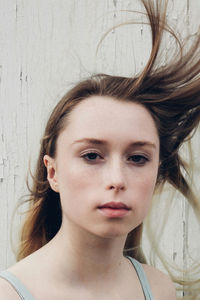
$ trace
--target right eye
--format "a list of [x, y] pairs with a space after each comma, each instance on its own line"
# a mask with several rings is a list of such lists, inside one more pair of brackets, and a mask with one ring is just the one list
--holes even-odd
[[90, 153], [86, 153], [83, 155], [81, 157], [88, 162], [96, 162], [98, 160], [103, 158], [97, 153], [93, 152], [88, 152]]

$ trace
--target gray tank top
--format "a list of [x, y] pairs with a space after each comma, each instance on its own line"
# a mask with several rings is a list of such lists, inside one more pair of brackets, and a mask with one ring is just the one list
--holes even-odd
[[[8, 281], [16, 291], [22, 300], [35, 300], [28, 290], [20, 281], [16, 276], [9, 272], [10, 271], [5, 270], [0, 272], [0, 277], [1, 277]], [[146, 275], [142, 266], [138, 261], [131, 257], [127, 256], [127, 257], [131, 262], [133, 265], [135, 269], [141, 284], [145, 299], [146, 300], [154, 300]]]

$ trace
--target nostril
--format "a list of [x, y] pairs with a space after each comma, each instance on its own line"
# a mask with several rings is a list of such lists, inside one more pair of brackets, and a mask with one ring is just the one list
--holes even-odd
[[112, 189], [118, 190], [116, 191], [120, 190], [124, 190], [125, 189], [124, 185], [112, 185], [108, 188], [111, 190]]

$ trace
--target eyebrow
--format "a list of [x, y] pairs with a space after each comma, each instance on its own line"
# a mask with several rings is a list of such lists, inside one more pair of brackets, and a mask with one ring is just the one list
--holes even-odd
[[[94, 145], [101, 145], [103, 146], [108, 145], [108, 142], [104, 140], [102, 140], [91, 138], [82, 138], [84, 139], [80, 139], [73, 142], [72, 145], [73, 145], [77, 143], [86, 143]], [[140, 147], [149, 146], [153, 148], [156, 148], [156, 145], [154, 143], [147, 141], [137, 141], [130, 143], [129, 147]]]

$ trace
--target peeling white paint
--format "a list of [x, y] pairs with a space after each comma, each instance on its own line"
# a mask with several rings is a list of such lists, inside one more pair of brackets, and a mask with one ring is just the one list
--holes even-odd
[[4, 165], [2, 157], [0, 157], [0, 182], [3, 182], [4, 176]]
[[0, 182], [3, 182], [4, 178], [4, 170], [5, 166], [6, 154], [5, 145], [3, 132], [2, 123], [0, 119]]
[[116, 8], [117, 4], [117, 0], [113, 0], [114, 5]]

